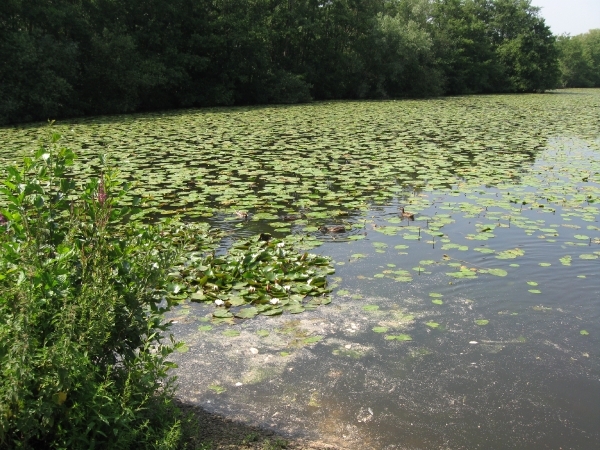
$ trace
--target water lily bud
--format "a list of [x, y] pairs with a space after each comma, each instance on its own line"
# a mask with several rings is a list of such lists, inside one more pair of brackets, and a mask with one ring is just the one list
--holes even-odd
[[219, 299], [218, 299], [214, 301], [215, 305], [219, 306], [223, 306], [224, 305], [224, 301]]

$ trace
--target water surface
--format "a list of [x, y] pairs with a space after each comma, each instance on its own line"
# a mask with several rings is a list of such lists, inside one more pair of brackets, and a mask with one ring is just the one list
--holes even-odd
[[[600, 448], [600, 229], [598, 207], [600, 188], [600, 90], [584, 90], [542, 95], [465, 97], [415, 101], [317, 103], [305, 106], [196, 110], [172, 113], [84, 119], [56, 125], [66, 141], [80, 156], [77, 173], [83, 180], [99, 166], [94, 156], [104, 151], [122, 171], [122, 177], [137, 182], [136, 192], [147, 196], [154, 217], [180, 215], [185, 220], [207, 222], [227, 231], [221, 252], [235, 239], [261, 232], [304, 237], [297, 247], [333, 257], [337, 273], [330, 278], [332, 304], [300, 314], [256, 318], [231, 325], [212, 323], [212, 304], [186, 303], [170, 314], [176, 336], [187, 343], [189, 351], [176, 355], [183, 399], [240, 420], [356, 449], [481, 449]], [[33, 147], [45, 131], [41, 126], [0, 129], [4, 144], [0, 159], [7, 161]], [[321, 225], [344, 225], [344, 233], [321, 233]], [[415, 214], [414, 221], [401, 216], [401, 207]], [[249, 221], [237, 217], [234, 211], [248, 211]], [[281, 218], [287, 214], [303, 214], [293, 222]]]

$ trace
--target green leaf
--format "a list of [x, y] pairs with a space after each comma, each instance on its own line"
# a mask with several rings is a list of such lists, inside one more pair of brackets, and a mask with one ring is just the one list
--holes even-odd
[[378, 333], [384, 333], [388, 331], [388, 329], [387, 327], [383, 327], [379, 326], [377, 327], [373, 327], [372, 330], [373, 332]]
[[233, 317], [233, 314], [227, 310], [223, 309], [218, 309], [213, 312], [213, 316], [217, 318], [229, 318]]
[[255, 317], [258, 313], [258, 311], [256, 307], [247, 307], [249, 308], [245, 308], [241, 309], [235, 313], [235, 317], [245, 319], [249, 319]]
[[409, 335], [405, 334], [401, 334], [399, 335], [387, 335], [385, 336], [385, 340], [389, 340], [406, 341], [411, 341], [412, 339], [413, 338]]
[[491, 274], [496, 276], [503, 277], [507, 275], [507, 271], [502, 269], [489, 269], [486, 271]]
[[324, 338], [321, 336], [311, 336], [302, 340], [302, 343], [308, 345], [321, 341]]
[[371, 312], [376, 311], [380, 308], [379, 307], [378, 305], [364, 305], [362, 309], [365, 311]]
[[231, 329], [229, 329], [222, 332], [222, 335], [228, 337], [236, 337], [241, 335], [240, 331]]

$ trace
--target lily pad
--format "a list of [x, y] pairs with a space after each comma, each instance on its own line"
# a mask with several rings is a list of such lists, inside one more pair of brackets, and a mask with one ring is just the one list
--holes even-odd
[[308, 345], [316, 343], [321, 341], [324, 338], [321, 336], [311, 336], [302, 340], [302, 343]]
[[388, 331], [388, 328], [386, 327], [375, 327], [371, 329], [376, 333], [384, 333]]
[[249, 319], [255, 317], [258, 313], [258, 312], [257, 308], [253, 307], [248, 307], [250, 308], [245, 308], [238, 311], [234, 314], [235, 316], [236, 317], [244, 319]]
[[389, 340], [406, 341], [411, 341], [412, 339], [413, 338], [409, 335], [405, 334], [401, 334], [399, 335], [387, 335], [385, 336], [385, 340]]
[[361, 308], [365, 311], [370, 311], [368, 312], [376, 311], [380, 308], [379, 307], [378, 305], [366, 305]]
[[240, 331], [232, 329], [229, 329], [222, 332], [222, 335], [228, 337], [236, 337], [241, 335]]
[[491, 274], [496, 276], [503, 277], [507, 275], [507, 271], [503, 269], [489, 269], [486, 271]]

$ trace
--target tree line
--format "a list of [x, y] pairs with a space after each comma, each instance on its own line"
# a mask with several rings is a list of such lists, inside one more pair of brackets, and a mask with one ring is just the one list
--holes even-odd
[[562, 87], [600, 87], [600, 29], [594, 29], [586, 33], [572, 37], [568, 36], [560, 36], [556, 39], [560, 54], [559, 60], [561, 75], [560, 83]]
[[559, 50], [572, 55], [585, 46], [581, 38], [556, 39], [530, 0], [51, 0], [3, 0], [0, 4], [0, 124], [83, 115], [119, 113], [198, 106], [269, 103], [294, 103], [312, 100], [414, 97], [478, 93], [543, 91], [560, 84]]

